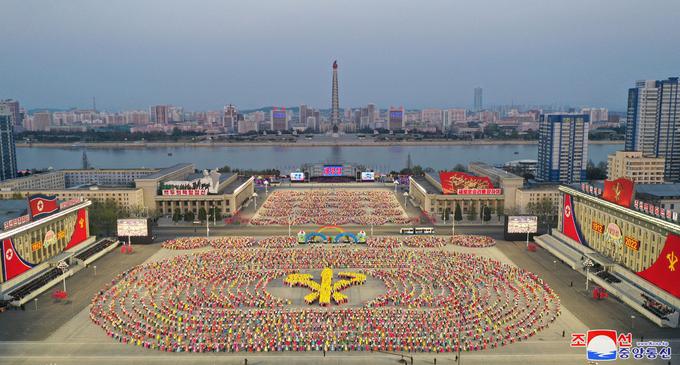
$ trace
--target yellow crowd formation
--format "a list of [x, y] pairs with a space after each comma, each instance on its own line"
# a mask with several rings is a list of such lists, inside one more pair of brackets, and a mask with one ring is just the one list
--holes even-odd
[[[433, 352], [473, 351], [493, 348], [528, 339], [553, 322], [560, 313], [559, 298], [545, 282], [530, 272], [476, 255], [438, 250], [416, 250], [401, 248], [361, 248], [353, 246], [307, 246], [292, 248], [239, 247], [228, 250], [214, 250], [175, 257], [138, 266], [119, 275], [92, 299], [90, 318], [115, 340], [141, 347], [172, 352], [247, 352], [296, 351], [400, 351]], [[270, 294], [269, 289], [291, 275], [310, 271], [323, 280], [325, 269], [343, 271], [350, 269], [365, 275], [354, 279], [366, 281], [366, 276], [384, 282], [384, 290], [368, 301], [357, 305], [295, 307], [290, 301]]]
[[392, 192], [388, 191], [362, 190], [278, 190], [271, 193], [256, 215], [249, 221], [253, 225], [303, 225], [307, 224], [326, 225], [336, 225], [353, 224], [366, 225], [405, 224], [411, 222]]

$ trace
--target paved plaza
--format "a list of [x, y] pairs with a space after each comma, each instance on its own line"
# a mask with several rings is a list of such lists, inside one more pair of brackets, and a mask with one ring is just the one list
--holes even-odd
[[[213, 250], [210, 246], [189, 251], [161, 249], [158, 244], [138, 247], [133, 255], [124, 255], [118, 252], [111, 253], [97, 262], [97, 276], [85, 269], [69, 280], [72, 296], [71, 302], [66, 304], [52, 301], [46, 294], [39, 298], [37, 311], [29, 305], [24, 311], [9, 311], [0, 316], [3, 340], [0, 344], [0, 364], [72, 364], [95, 363], [99, 364], [148, 363], [242, 364], [246, 358], [249, 364], [276, 364], [280, 363], [301, 364], [327, 363], [334, 364], [395, 363], [401, 356], [367, 351], [337, 352], [328, 351], [324, 356], [322, 351], [297, 352], [223, 353], [169, 353], [121, 343], [112, 339], [98, 326], [91, 321], [89, 302], [94, 295], [119, 273], [143, 262], [157, 262], [192, 253], [204, 253]], [[613, 328], [623, 331], [632, 330], [636, 337], [671, 339], [679, 337], [676, 330], [661, 329], [642, 319], [629, 323], [630, 310], [614, 299], [592, 301], [581, 286], [583, 277], [553, 260], [544, 250], [528, 254], [521, 243], [498, 241], [495, 246], [484, 248], [470, 248], [448, 245], [438, 249], [447, 252], [472, 253], [507, 264], [520, 266], [539, 274], [561, 298], [561, 313], [549, 326], [527, 340], [487, 350], [462, 352], [462, 364], [504, 363], [513, 364], [528, 363], [543, 364], [548, 359], [555, 364], [573, 364], [586, 363], [584, 349], [569, 349], [568, 337], [571, 332], [581, 332], [591, 328]], [[351, 300], [345, 305], [350, 308], [385, 293], [386, 288], [380, 280], [370, 279], [365, 285], [349, 288], [346, 293]], [[268, 287], [271, 294], [290, 300], [293, 307], [304, 307], [302, 298], [308, 291], [286, 287], [280, 282], [272, 282]], [[413, 354], [414, 363], [433, 364], [436, 357], [438, 363], [455, 363], [456, 353], [404, 353], [408, 362]], [[318, 277], [319, 269], [308, 272]], [[406, 250], [420, 251], [428, 249], [402, 248]], [[673, 341], [674, 349], [678, 346], [677, 339]]]

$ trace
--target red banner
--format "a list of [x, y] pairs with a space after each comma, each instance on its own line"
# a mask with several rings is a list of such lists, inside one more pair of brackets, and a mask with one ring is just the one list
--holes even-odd
[[443, 194], [456, 194], [459, 189], [493, 189], [494, 187], [489, 178], [490, 177], [479, 177], [460, 172], [441, 172], [439, 173]]
[[563, 228], [562, 232], [568, 237], [577, 242], [583, 244], [577, 225], [573, 210], [572, 197], [568, 194], [564, 194], [563, 219]]
[[58, 211], [59, 211], [59, 207], [56, 196], [48, 196], [41, 194], [36, 194], [28, 198], [29, 202], [29, 214], [33, 220], [45, 217]]
[[88, 228], [86, 209], [83, 208], [78, 210], [77, 214], [77, 218], [75, 224], [75, 228], [71, 237], [67, 245], [64, 250], [69, 249], [81, 243], [86, 240], [88, 236], [87, 232]]
[[11, 239], [7, 238], [2, 241], [2, 267], [4, 280], [7, 281], [27, 271], [34, 266], [25, 261], [20, 257], [15, 249]]
[[680, 272], [680, 236], [672, 234], [668, 234], [664, 247], [656, 260], [651, 266], [636, 274], [678, 298], [680, 298]]
[[612, 181], [606, 180], [604, 182], [604, 190], [602, 198], [613, 203], [629, 208], [630, 209], [633, 198], [634, 182], [624, 178], [620, 178]]

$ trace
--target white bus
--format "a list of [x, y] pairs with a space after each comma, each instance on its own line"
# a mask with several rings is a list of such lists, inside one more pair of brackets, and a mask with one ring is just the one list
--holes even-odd
[[434, 234], [435, 232], [434, 228], [432, 227], [405, 227], [400, 229], [400, 234], [407, 235], [414, 235]]

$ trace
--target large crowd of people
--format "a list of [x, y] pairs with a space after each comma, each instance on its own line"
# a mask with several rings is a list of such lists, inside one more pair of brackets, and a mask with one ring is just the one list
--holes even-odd
[[[528, 339], [554, 321], [560, 312], [559, 298], [548, 285], [535, 275], [522, 269], [475, 255], [434, 249], [418, 250], [391, 247], [387, 239], [382, 241], [383, 248], [368, 249], [350, 246], [310, 246], [291, 248], [279, 248], [288, 245], [276, 240], [269, 247], [238, 247], [228, 250], [215, 250], [178, 256], [137, 266], [119, 275], [92, 299], [90, 318], [115, 340], [141, 347], [172, 352], [253, 352], [276, 351], [376, 351], [453, 352], [459, 349], [469, 351], [493, 348]], [[302, 272], [318, 272], [328, 267], [338, 272], [348, 268], [384, 282], [385, 291], [366, 302], [353, 306], [346, 304], [324, 307], [312, 306], [294, 307], [289, 300], [271, 295], [269, 289], [275, 280], [279, 285], [287, 275]], [[422, 246], [440, 244], [428, 239]], [[304, 293], [304, 288], [286, 288]]]
[[174, 250], [191, 250], [210, 246], [217, 249], [240, 248], [253, 246], [256, 242], [255, 238], [251, 237], [229, 236], [222, 236], [220, 237], [209, 238], [203, 237], [183, 237], [164, 241], [160, 246], [164, 248]]
[[256, 214], [249, 222], [254, 225], [303, 225], [307, 224], [324, 225], [338, 225], [351, 224], [368, 225], [405, 224], [411, 222], [393, 193], [389, 191], [367, 190], [279, 190], [272, 192]]
[[403, 246], [415, 248], [440, 248], [445, 246], [450, 243], [451, 245], [476, 248], [483, 248], [495, 245], [495, 240], [491, 237], [479, 235], [455, 235], [451, 237], [447, 236], [423, 235], [416, 235], [412, 236], [385, 236], [369, 237], [366, 243], [368, 247], [379, 248], [398, 248]]
[[458, 246], [467, 247], [478, 248], [482, 248], [494, 246], [497, 242], [492, 238], [487, 236], [475, 235], [454, 235], [451, 239], [451, 244]]

